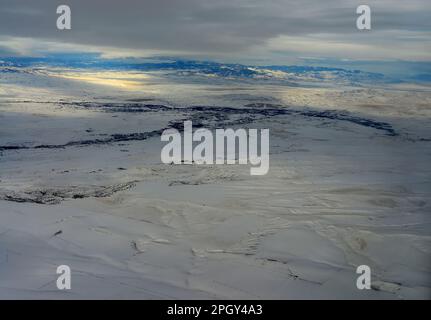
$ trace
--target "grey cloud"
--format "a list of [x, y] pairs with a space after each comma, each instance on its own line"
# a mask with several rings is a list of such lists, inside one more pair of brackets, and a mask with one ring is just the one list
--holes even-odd
[[[116, 1], [112, 0], [41, 0], [37, 1], [9, 0], [2, 0], [0, 4], [0, 36], [39, 38], [60, 42], [131, 49], [185, 51], [199, 54], [220, 53], [229, 54], [244, 53], [251, 48], [262, 46], [270, 39], [281, 35], [296, 36], [304, 36], [321, 33], [338, 35], [343, 39], [358, 32], [355, 27], [355, 8], [362, 2], [350, 0], [330, 0], [326, 1], [310, 0], [248, 0], [141, 0]], [[431, 5], [428, 0], [397, 1], [379, 0], [369, 0], [369, 4], [373, 10], [373, 31], [404, 30], [421, 32], [431, 30], [430, 9]], [[60, 31], [56, 29], [56, 7], [61, 4], [69, 4], [72, 10], [72, 31]]]
[[6, 56], [14, 56], [18, 53], [11, 48], [4, 46], [0, 45], [0, 60], [3, 55], [3, 57]]

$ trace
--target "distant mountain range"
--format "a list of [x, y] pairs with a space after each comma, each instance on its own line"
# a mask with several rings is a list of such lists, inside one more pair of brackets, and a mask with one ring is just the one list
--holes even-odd
[[[260, 66], [250, 66], [238, 64], [226, 64], [208, 61], [181, 60], [167, 59], [139, 59], [135, 58], [113, 59], [105, 59], [96, 54], [58, 54], [42, 57], [14, 57], [0, 58], [0, 72], [18, 72], [18, 68], [39, 68], [47, 67], [70, 68], [103, 70], [142, 71], [164, 71], [175, 77], [199, 77], [241, 80], [248, 79], [296, 82], [300, 81], [313, 82], [345, 82], [349, 83], [364, 82], [373, 82], [394, 81], [380, 73], [366, 72], [358, 70], [349, 70], [341, 68], [308, 66], [284, 66], [280, 65]], [[416, 81], [427, 81], [431, 80], [431, 75], [423, 74]]]

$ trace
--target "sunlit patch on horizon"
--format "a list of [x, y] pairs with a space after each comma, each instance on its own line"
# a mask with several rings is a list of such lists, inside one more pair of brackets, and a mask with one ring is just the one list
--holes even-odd
[[143, 87], [146, 83], [151, 77], [146, 74], [133, 72], [133, 73], [117, 71], [96, 71], [88, 72], [84, 71], [80, 72], [67, 71], [65, 72], [52, 73], [49, 75], [67, 79], [85, 82], [93, 84], [107, 86], [111, 86], [122, 89], [129, 90], [138, 90]]

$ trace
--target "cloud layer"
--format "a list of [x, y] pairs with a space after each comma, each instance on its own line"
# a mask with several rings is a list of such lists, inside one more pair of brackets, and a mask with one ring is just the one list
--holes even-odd
[[[36, 1], [2, 0], [0, 4], [0, 55], [21, 54], [35, 54], [46, 51], [100, 51], [108, 55], [179, 55], [212, 59], [268, 61], [280, 62], [301, 57], [327, 57], [343, 59], [362, 59], [377, 60], [398, 59], [420, 61], [431, 61], [431, 2], [427, 0], [396, 1], [392, 0], [367, 1], [372, 10], [372, 30], [363, 32], [356, 29], [356, 7], [363, 2], [350, 0], [329, 0], [325, 1], [311, 0], [180, 0], [129, 0], [125, 1], [103, 0], [40, 0]], [[56, 7], [61, 4], [68, 4], [72, 11], [72, 31], [60, 31], [56, 29]]]

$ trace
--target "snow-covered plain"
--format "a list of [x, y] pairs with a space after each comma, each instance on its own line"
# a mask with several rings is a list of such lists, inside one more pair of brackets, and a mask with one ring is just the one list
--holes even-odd
[[[293, 86], [257, 81], [182, 81], [156, 73], [29, 70], [0, 74], [0, 298], [49, 299], [127, 298], [132, 299], [214, 298], [219, 299], [334, 299], [402, 299], [431, 297], [431, 87], [415, 85], [353, 86], [349, 85]], [[199, 121], [208, 128], [270, 128], [270, 170], [266, 176], [250, 176], [247, 165], [167, 165], [160, 162], [160, 130], [185, 119]], [[56, 267], [67, 264], [72, 269], [72, 290], [61, 291], [56, 288]], [[372, 290], [356, 289], [356, 266], [369, 265], [372, 272]]]

